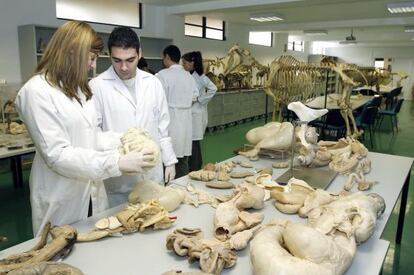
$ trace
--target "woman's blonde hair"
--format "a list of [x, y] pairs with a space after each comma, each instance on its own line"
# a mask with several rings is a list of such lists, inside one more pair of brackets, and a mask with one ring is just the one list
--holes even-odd
[[88, 65], [89, 51], [98, 54], [103, 48], [103, 43], [100, 37], [87, 23], [75, 21], [69, 21], [59, 27], [50, 40], [46, 48], [43, 56], [35, 71], [35, 74], [44, 74], [47, 82], [51, 85], [59, 88], [70, 98], [74, 98], [80, 103], [77, 93], [79, 88], [88, 100], [92, 97], [92, 93], [88, 83]]

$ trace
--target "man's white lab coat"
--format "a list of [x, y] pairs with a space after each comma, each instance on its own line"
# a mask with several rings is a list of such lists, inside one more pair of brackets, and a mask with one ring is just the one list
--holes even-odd
[[149, 132], [156, 143], [160, 146], [162, 158], [155, 167], [142, 176], [130, 176], [124, 175], [120, 177], [105, 180], [105, 184], [108, 194], [110, 206], [114, 206], [121, 203], [126, 202], [128, 194], [132, 189], [144, 177], [159, 182], [163, 182], [163, 171], [162, 162], [165, 166], [174, 165], [177, 161], [168, 132], [168, 126], [170, 122], [168, 108], [163, 88], [159, 80], [153, 75], [141, 70], [137, 69], [135, 81], [136, 103], [128, 89], [111, 66], [109, 69], [90, 81], [90, 85], [93, 93], [93, 99], [97, 108], [99, 125], [103, 131], [111, 130], [117, 132], [124, 132], [131, 127], [139, 127], [144, 128]]
[[157, 75], [161, 82], [164, 88], [169, 110], [170, 116], [169, 134], [172, 140], [174, 151], [177, 157], [181, 158], [185, 156], [191, 156], [192, 142], [192, 117], [191, 110], [193, 99], [199, 95], [197, 86], [194, 79], [189, 72], [185, 71], [181, 65], [175, 64], [168, 68], [160, 71]]

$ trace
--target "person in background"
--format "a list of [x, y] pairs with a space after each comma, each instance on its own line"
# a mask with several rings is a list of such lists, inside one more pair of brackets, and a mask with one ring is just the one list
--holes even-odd
[[137, 65], [139, 69], [145, 71], [154, 75], [156, 73], [151, 69], [150, 69], [146, 60], [144, 57], [141, 57], [138, 62], [138, 65]]
[[158, 79], [154, 76], [137, 68], [141, 53], [140, 41], [135, 31], [127, 27], [116, 27], [111, 33], [108, 40], [108, 47], [112, 65], [104, 72], [89, 82], [94, 94], [93, 98], [97, 109], [99, 126], [105, 131], [109, 130], [113, 131], [122, 132], [131, 127], [145, 128], [159, 146], [161, 150], [161, 159], [154, 168], [143, 175], [123, 176], [106, 180], [105, 185], [108, 193], [109, 203], [112, 206], [127, 202], [128, 195], [135, 185], [146, 178], [160, 183], [169, 182], [175, 178], [175, 165], [177, 161], [170, 136], [168, 134], [168, 127], [170, 123], [170, 117], [163, 87]]
[[169, 135], [171, 136], [175, 153], [178, 159], [178, 163], [176, 168], [177, 172], [177, 178], [185, 175], [189, 173], [188, 164], [188, 157], [191, 156], [192, 144], [192, 118], [191, 109], [193, 98], [198, 97], [198, 89], [194, 79], [179, 63], [180, 62], [181, 54], [179, 48], [174, 45], [168, 45], [163, 51], [163, 62], [166, 68], [160, 71], [156, 75], [160, 80], [164, 88], [168, 104], [171, 121], [169, 128]]
[[30, 177], [30, 195], [33, 231], [35, 236], [39, 234], [46, 223], [50, 221], [52, 225], [60, 225], [69, 224], [105, 210], [109, 204], [102, 179], [121, 175], [122, 172], [132, 173], [141, 172], [143, 167], [148, 166], [155, 156], [151, 153], [130, 153], [120, 157], [117, 149], [120, 144], [120, 134], [111, 132], [103, 133], [97, 127], [97, 118], [91, 90], [88, 84], [88, 70], [95, 68], [97, 55], [103, 47], [101, 39], [89, 25], [83, 22], [70, 21], [58, 28], [49, 42], [32, 78], [20, 89], [16, 98], [16, 107], [20, 117], [24, 122], [35, 145], [36, 151]]
[[201, 53], [197, 51], [185, 53], [182, 57], [183, 68], [191, 73], [198, 87], [199, 93], [192, 105], [192, 133], [193, 131], [192, 140], [192, 153], [189, 159], [189, 172], [199, 170], [202, 168], [202, 157], [200, 141], [203, 140], [204, 135], [208, 122], [208, 117], [207, 104], [212, 99], [218, 89], [211, 80], [204, 74], [204, 70]]

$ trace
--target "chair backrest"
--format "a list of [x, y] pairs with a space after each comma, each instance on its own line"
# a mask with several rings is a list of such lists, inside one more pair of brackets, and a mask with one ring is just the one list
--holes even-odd
[[372, 96], [376, 94], [376, 92], [371, 89], [362, 89], [358, 92], [360, 92], [360, 94], [367, 96]]
[[396, 96], [400, 95], [402, 92], [402, 88], [404, 87], [400, 86], [402, 87], [398, 87], [394, 90], [396, 90], [395, 93]]
[[373, 125], [378, 112], [378, 107], [376, 106], [370, 106], [366, 108], [361, 115], [361, 123], [369, 125]]
[[397, 115], [398, 114], [401, 108], [402, 104], [404, 100], [402, 97], [400, 100], [399, 98], [395, 106], [394, 111]]
[[345, 122], [341, 114], [339, 109], [333, 109], [335, 110], [330, 110], [326, 115], [325, 125], [340, 126], [345, 126]]
[[282, 121], [286, 120], [289, 121], [297, 119], [297, 117], [295, 113], [287, 108], [287, 105], [284, 105], [282, 108], [281, 113], [282, 111]]
[[382, 100], [382, 96], [375, 96], [367, 105], [367, 107], [371, 107], [372, 106], [376, 107], [380, 107]]

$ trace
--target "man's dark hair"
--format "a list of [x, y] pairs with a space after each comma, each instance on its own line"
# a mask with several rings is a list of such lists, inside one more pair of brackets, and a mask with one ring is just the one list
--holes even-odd
[[164, 56], [168, 55], [173, 62], [178, 63], [179, 63], [181, 57], [181, 53], [178, 47], [174, 45], [169, 45], [163, 50], [163, 54]]
[[108, 49], [111, 54], [111, 48], [114, 47], [119, 47], [125, 49], [131, 48], [135, 48], [137, 52], [138, 53], [139, 53], [140, 45], [140, 41], [135, 31], [128, 27], [117, 27], [112, 30], [112, 31], [109, 37], [108, 42]]

